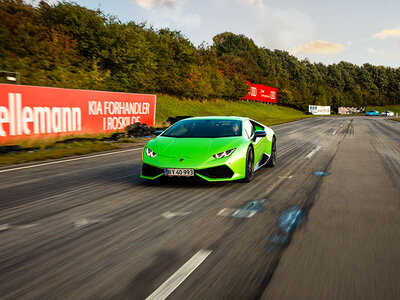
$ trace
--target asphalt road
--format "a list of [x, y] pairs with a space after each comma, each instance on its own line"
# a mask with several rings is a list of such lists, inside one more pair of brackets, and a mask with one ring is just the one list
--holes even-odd
[[380, 117], [326, 117], [313, 118], [273, 127], [277, 134], [278, 160], [276, 167], [258, 170], [252, 183], [149, 182], [140, 178], [141, 150], [135, 148], [89, 156], [0, 169], [0, 299], [147, 299], [249, 299], [400, 299], [400, 124]]

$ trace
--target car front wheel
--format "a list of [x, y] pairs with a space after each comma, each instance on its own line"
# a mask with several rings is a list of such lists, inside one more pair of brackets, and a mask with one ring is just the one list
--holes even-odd
[[274, 167], [276, 163], [277, 152], [276, 147], [276, 138], [274, 137], [272, 142], [271, 151], [271, 156], [270, 158], [267, 166], [270, 167]]
[[247, 151], [246, 160], [246, 174], [244, 180], [245, 182], [249, 182], [252, 180], [254, 173], [254, 155], [253, 151], [251, 147], [249, 147]]

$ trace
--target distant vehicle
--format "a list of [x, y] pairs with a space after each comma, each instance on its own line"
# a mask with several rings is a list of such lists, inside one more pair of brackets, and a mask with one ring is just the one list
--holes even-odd
[[248, 118], [236, 117], [195, 117], [179, 121], [160, 134], [154, 139], [149, 141], [145, 146], [143, 151], [141, 177], [147, 179], [155, 179], [159, 177], [175, 177], [179, 179], [185, 177], [199, 178], [209, 181], [229, 181], [241, 179], [246, 182], [250, 182], [255, 171], [265, 165], [272, 167], [276, 164], [276, 139], [274, 131], [266, 126]]
[[381, 116], [394, 117], [395, 113], [394, 115], [394, 112], [390, 111], [385, 111], [381, 113]]
[[371, 110], [365, 113], [367, 114], [364, 115], [369, 116], [379, 116], [379, 111]]

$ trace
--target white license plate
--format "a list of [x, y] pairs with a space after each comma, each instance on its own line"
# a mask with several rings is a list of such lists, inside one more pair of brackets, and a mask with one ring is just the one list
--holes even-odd
[[194, 169], [171, 169], [169, 168], [164, 170], [164, 174], [167, 176], [194, 176]]

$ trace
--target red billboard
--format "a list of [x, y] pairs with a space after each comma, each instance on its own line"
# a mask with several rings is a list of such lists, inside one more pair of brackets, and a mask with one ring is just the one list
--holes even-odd
[[152, 95], [125, 93], [67, 89], [4, 84], [0, 84], [0, 142], [6, 142], [17, 139], [24, 139], [32, 137], [55, 136], [61, 135], [108, 132], [123, 130], [127, 125], [138, 122], [154, 125], [155, 120], [156, 96]]
[[259, 84], [255, 84], [248, 81], [247, 82], [247, 83], [249, 87], [249, 91], [246, 97], [240, 99], [257, 101], [277, 104], [277, 89], [275, 88]]

